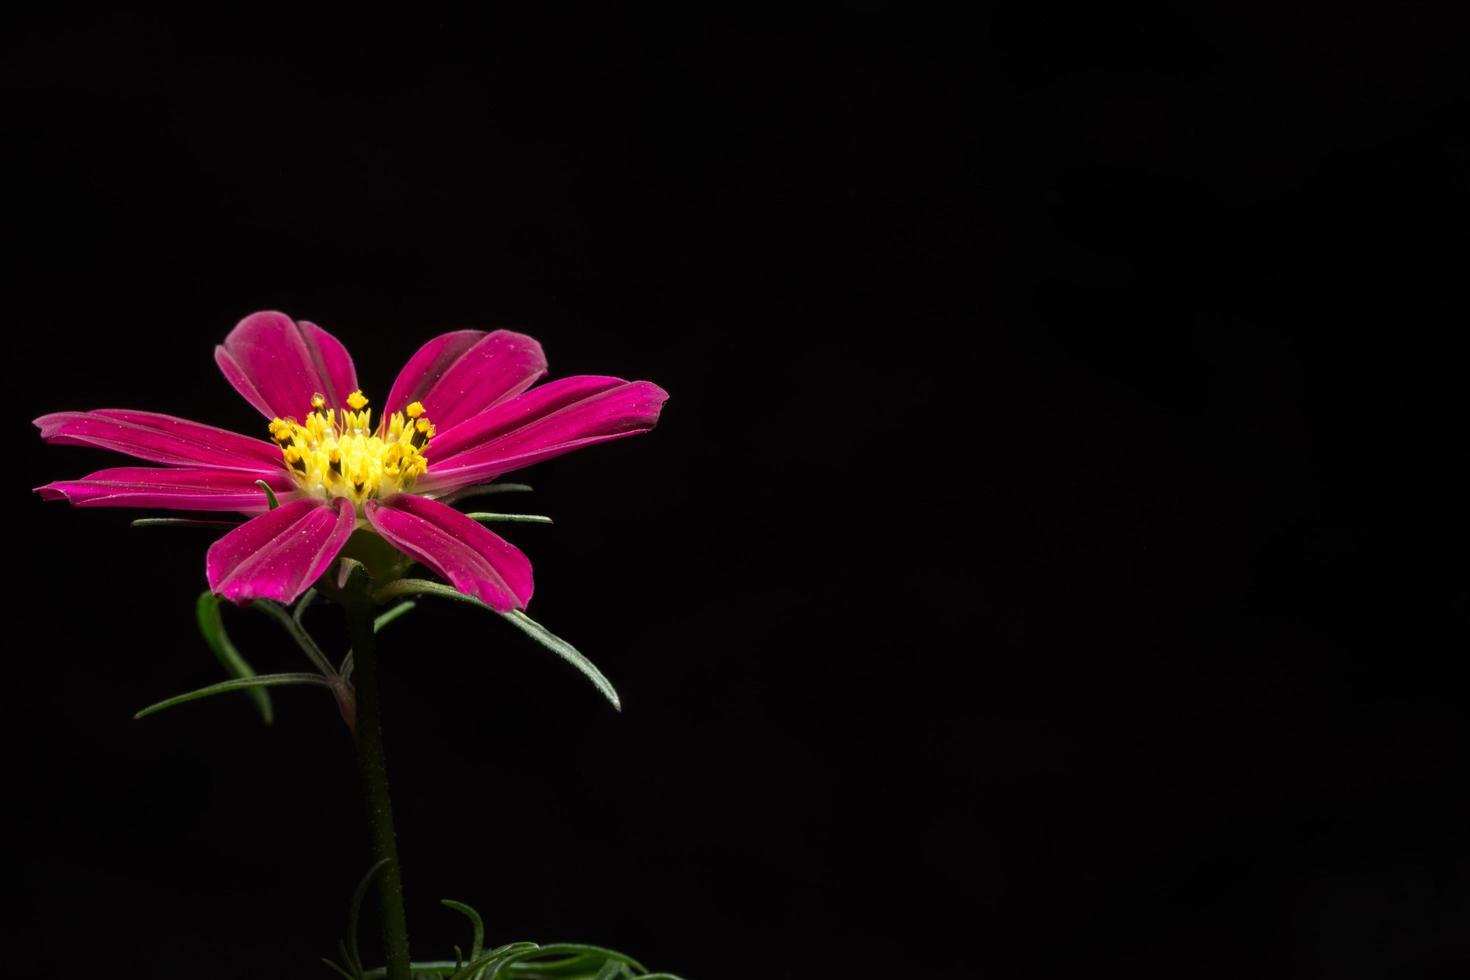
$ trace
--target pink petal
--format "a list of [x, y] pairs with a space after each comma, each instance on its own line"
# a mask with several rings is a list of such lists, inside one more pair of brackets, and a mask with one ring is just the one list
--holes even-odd
[[431, 439], [428, 446], [429, 468], [416, 486], [424, 493], [442, 492], [473, 483], [484, 482], [511, 471], [586, 446], [648, 431], [656, 424], [667, 392], [648, 381], [629, 382], [609, 377], [581, 376], [555, 381], [533, 389]]
[[263, 512], [267, 509], [267, 498], [255, 481], [263, 478], [280, 496], [294, 492], [297, 486], [287, 473], [280, 471], [266, 476], [238, 470], [190, 468], [119, 467], [100, 470], [78, 480], [54, 482], [35, 489], [46, 500], [66, 500], [76, 506], [152, 507], [177, 510]]
[[401, 371], [384, 403], [384, 417], [415, 401], [423, 402], [428, 416], [441, 431], [522, 392], [547, 372], [547, 364], [540, 344], [529, 336], [505, 330], [490, 332], [466, 330], [443, 334], [429, 341], [414, 354]]
[[345, 398], [358, 387], [353, 362], [341, 342], [317, 326], [304, 320], [298, 323], [279, 312], [269, 311], [252, 314], [241, 321], [215, 350], [216, 361], [229, 382], [254, 407], [268, 417], [303, 417], [311, 409], [311, 399], [316, 392], [324, 395], [330, 408], [345, 407]]
[[534, 590], [531, 564], [521, 551], [474, 520], [444, 504], [411, 494], [398, 494], [380, 501], [368, 500], [363, 507], [370, 524], [385, 539], [450, 582], [458, 591], [475, 597], [501, 612], [525, 608]]
[[339, 497], [330, 504], [318, 498], [306, 498], [287, 503], [250, 520], [214, 543], [207, 553], [206, 570], [211, 591], [238, 603], [254, 598], [269, 598], [288, 604], [307, 589], [326, 569], [353, 532], [356, 516], [352, 501]]
[[62, 412], [45, 415], [35, 420], [43, 439], [58, 444], [85, 445], [117, 451], [155, 462], [179, 466], [204, 466], [243, 470], [263, 475], [281, 473], [283, 464], [280, 447], [269, 442], [199, 423], [163, 414], [128, 410], [106, 409], [87, 412]]

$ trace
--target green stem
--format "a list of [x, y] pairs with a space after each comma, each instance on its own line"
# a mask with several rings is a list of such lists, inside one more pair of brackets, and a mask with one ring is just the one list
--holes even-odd
[[352, 644], [357, 712], [355, 730], [359, 764], [366, 800], [375, 861], [386, 859], [387, 864], [378, 880], [387, 980], [411, 980], [409, 948], [400, 869], [388, 787], [381, 728], [373, 607], [365, 600], [344, 604]]

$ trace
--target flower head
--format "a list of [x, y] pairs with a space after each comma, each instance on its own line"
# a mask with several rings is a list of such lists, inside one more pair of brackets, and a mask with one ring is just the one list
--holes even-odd
[[373, 429], [367, 398], [358, 390], [348, 396], [348, 409], [332, 410], [325, 407], [325, 397], [316, 393], [303, 423], [275, 417], [269, 425], [270, 435], [281, 446], [283, 459], [297, 484], [304, 492], [330, 500], [337, 496], [351, 497], [359, 506], [366, 500], [410, 490], [427, 469], [427, 447], [435, 429], [422, 403], [417, 400]]
[[[157, 413], [109, 409], [48, 414], [35, 421], [47, 441], [116, 450], [162, 466], [113, 468], [36, 488], [45, 499], [65, 499], [78, 506], [128, 506], [254, 514], [210, 547], [205, 567], [211, 590], [236, 602], [262, 597], [290, 603], [317, 580], [358, 530], [378, 536], [407, 557], [432, 569], [459, 590], [503, 611], [525, 608], [534, 588], [530, 563], [517, 548], [441, 499], [504, 474], [588, 445], [650, 430], [668, 394], [652, 383], [599, 376], [570, 377], [532, 387], [547, 371], [540, 344], [522, 333], [464, 330], [439, 335], [420, 348], [399, 373], [375, 421], [371, 402], [359, 387], [351, 358], [342, 343], [316, 325], [266, 311], [242, 319], [216, 350], [216, 362], [232, 386], [267, 419], [268, 441]], [[258, 480], [269, 486], [281, 503], [272, 510]]]

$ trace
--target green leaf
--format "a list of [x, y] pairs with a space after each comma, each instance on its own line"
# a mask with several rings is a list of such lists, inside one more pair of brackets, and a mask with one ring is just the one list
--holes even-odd
[[321, 958], [322, 963], [347, 980], [358, 980], [359, 975], [355, 975], [331, 959], [325, 958]]
[[614, 687], [593, 663], [568, 642], [555, 635], [521, 611], [513, 610], [504, 617], [528, 635], [581, 671], [608, 700], [616, 710], [621, 710], [620, 699]]
[[317, 598], [318, 594], [316, 588], [309, 588], [299, 599], [292, 610], [292, 618], [298, 625], [302, 625], [304, 614]]
[[441, 502], [452, 503], [471, 498], [506, 492], [531, 492], [533, 488], [529, 485], [517, 483], [488, 483], [465, 487], [441, 498]]
[[404, 601], [377, 616], [373, 627], [375, 633], [380, 631], [391, 622], [413, 610], [417, 605], [412, 601]]
[[553, 520], [549, 516], [526, 514], [510, 514], [486, 512], [469, 512], [464, 515], [481, 523], [495, 523], [500, 522], [523, 523], [552, 524]]
[[[617, 951], [585, 944], [563, 943], [541, 946], [527, 941], [507, 944], [472, 956], [469, 961], [418, 961], [410, 964], [410, 971], [416, 977], [437, 977], [452, 980], [486, 980], [490, 977], [523, 978], [527, 980], [606, 980], [610, 978], [632, 978], [636, 980], [683, 980], [670, 972], [650, 973], [635, 959]], [[380, 967], [360, 973], [362, 980], [385, 980], [386, 968]], [[461, 911], [472, 912], [467, 905], [446, 900], [443, 904]], [[344, 949], [343, 959], [351, 961], [351, 955]]]
[[273, 489], [264, 479], [255, 481], [256, 485], [262, 489], [267, 498], [268, 506], [268, 510], [273, 510], [279, 507], [279, 502]]
[[[235, 679], [255, 678], [257, 674], [234, 646], [223, 627], [219, 597], [206, 590], [199, 597], [196, 603], [196, 618], [201, 635], [226, 671]], [[268, 692], [262, 687], [247, 688], [249, 696], [255, 703], [264, 724], [269, 725], [273, 723], [273, 710]]]
[[621, 974], [625, 973], [626, 964], [615, 960], [607, 960], [595, 976], [594, 980], [614, 980]]
[[434, 595], [490, 609], [478, 599], [460, 592], [448, 585], [427, 579], [403, 578], [388, 583], [373, 594], [374, 601], [381, 604], [393, 599], [409, 595]]
[[[533, 949], [537, 947], [534, 943], [513, 943], [484, 953], [477, 959], [473, 959], [468, 963], [457, 963], [453, 961], [420, 961], [409, 964], [411, 973], [421, 976], [431, 976], [465, 980], [476, 975], [499, 957], [526, 948]], [[384, 980], [386, 973], [386, 967], [378, 967], [364, 972], [364, 980]]]
[[130, 524], [131, 527], [192, 527], [233, 528], [238, 526], [238, 522], [218, 520], [179, 518], [141, 518], [133, 520]]
[[146, 707], [133, 716], [137, 720], [176, 705], [224, 693], [260, 687], [308, 684], [330, 688], [330, 683], [320, 675], [308, 673], [280, 673], [225, 681], [167, 699]]
[[[555, 952], [555, 947], [539, 947], [533, 943], [510, 943], [486, 952], [467, 963], [456, 964], [452, 961], [418, 961], [410, 964], [410, 970], [416, 977], [439, 977], [451, 980], [474, 980], [487, 975], [483, 972], [501, 966], [499, 962], [515, 954], [532, 954], [523, 958], [519, 955], [504, 966], [507, 977], [546, 978], [563, 976], [595, 980], [594, 969], [606, 969], [610, 963], [614, 971], [609, 976], [631, 976], [636, 980], [684, 980], [675, 974], [663, 972], [648, 973], [630, 957], [613, 951], [584, 953], [548, 963], [532, 962], [536, 954], [547, 951]], [[385, 980], [386, 968], [378, 967], [362, 973], [363, 980]], [[596, 947], [574, 946], [580, 949], [596, 950]]]
[[349, 907], [347, 945], [343, 953], [349, 957], [349, 965], [358, 975], [362, 975], [363, 970], [358, 940], [360, 912], [366, 894], [373, 881], [390, 863], [390, 859], [385, 857], [376, 862], [365, 874], [357, 886]]
[[[410, 973], [417, 977], [429, 976], [438, 977], [452, 977], [460, 968], [453, 961], [422, 961], [410, 963]], [[384, 980], [386, 973], [386, 967], [378, 967], [367, 971], [362, 975], [364, 980]]]
[[317, 669], [326, 677], [335, 677], [337, 673], [326, 656], [300, 623], [283, 607], [272, 600], [258, 598], [251, 601], [250, 608], [264, 612], [279, 623], [293, 639]]
[[511, 957], [523, 953], [533, 953], [540, 948], [535, 943], [521, 942], [506, 945], [487, 952], [466, 964], [458, 971], [452, 975], [451, 980], [478, 980], [486, 968], [493, 966], [496, 971]]
[[435, 595], [471, 604], [495, 612], [582, 672], [617, 710], [621, 710], [620, 700], [613, 686], [594, 664], [568, 642], [555, 635], [521, 611], [501, 613], [474, 597], [463, 594], [450, 586], [424, 579], [399, 579], [386, 585], [375, 594], [374, 599], [380, 603], [403, 595], [422, 594]]
[[[560, 954], [577, 959], [592, 955], [625, 963], [641, 972], [645, 972], [646, 968], [629, 956], [610, 949], [584, 944], [561, 943], [542, 946], [536, 949], [514, 953], [500, 961], [486, 980], [494, 980], [501, 975], [513, 964], [535, 957]], [[534, 971], [541, 974], [565, 965], [565, 961], [548, 964], [536, 964]]]
[[474, 908], [466, 904], [451, 900], [445, 899], [440, 902], [448, 908], [460, 912], [470, 919], [472, 926], [472, 934], [471, 959], [479, 957], [483, 949], [484, 931], [482, 919]]

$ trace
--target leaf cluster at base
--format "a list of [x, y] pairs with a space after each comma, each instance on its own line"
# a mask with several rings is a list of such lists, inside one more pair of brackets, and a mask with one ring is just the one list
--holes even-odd
[[[664, 972], [651, 973], [635, 959], [617, 951], [589, 944], [563, 943], [540, 945], [529, 942], [514, 942], [485, 951], [483, 922], [477, 911], [467, 904], [445, 899], [441, 904], [468, 917], [473, 931], [468, 958], [458, 946], [454, 961], [429, 961], [410, 964], [411, 975], [419, 980], [508, 980], [657, 980], [682, 980], [676, 975]], [[358, 940], [361, 906], [371, 884], [388, 863], [386, 859], [375, 864], [358, 884], [349, 907], [347, 936], [338, 946], [341, 962], [323, 958], [323, 963], [346, 980], [385, 980], [386, 968], [363, 969]]]

